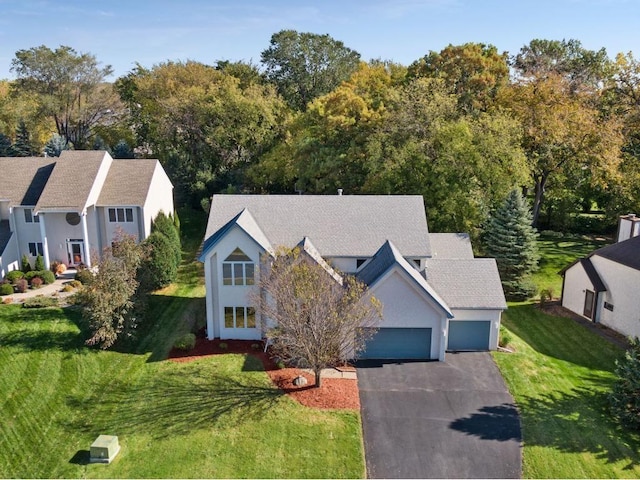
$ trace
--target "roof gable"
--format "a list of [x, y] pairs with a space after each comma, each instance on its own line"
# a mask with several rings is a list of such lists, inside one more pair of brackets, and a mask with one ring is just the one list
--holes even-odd
[[36, 205], [36, 212], [44, 210], [55, 210], [82, 212], [92, 197], [100, 192], [95, 190], [103, 185], [96, 185], [96, 181], [100, 176], [100, 172], [105, 172], [112, 160], [108, 153], [104, 151], [63, 151], [60, 157], [56, 159], [54, 168], [48, 180]]
[[323, 268], [334, 280], [341, 285], [343, 285], [343, 279], [341, 275], [336, 271], [324, 260], [311, 241], [308, 237], [305, 237], [297, 246], [309, 257], [315, 262]]
[[235, 226], [242, 230], [260, 246], [264, 250], [273, 254], [273, 248], [271, 244], [260, 228], [251, 214], [247, 209], [244, 209], [204, 241], [199, 257], [199, 261], [204, 261], [207, 255]]
[[292, 248], [304, 237], [313, 238], [313, 243], [323, 257], [371, 257], [386, 239], [391, 239], [409, 257], [427, 257], [431, 254], [425, 209], [422, 196], [344, 195], [213, 195], [205, 241], [245, 208], [249, 210], [272, 245], [281, 245]]
[[150, 190], [154, 173], [159, 166], [159, 161], [155, 159], [122, 159], [120, 160], [113, 160], [108, 173], [96, 205], [101, 206], [144, 206]]
[[449, 307], [442, 297], [438, 294], [420, 273], [402, 256], [400, 252], [391, 241], [387, 240], [378, 250], [371, 260], [356, 274], [356, 278], [372, 288], [387, 275], [386, 274], [396, 267], [410, 278], [418, 288], [435, 301], [436, 304], [446, 313], [449, 318], [454, 317]]

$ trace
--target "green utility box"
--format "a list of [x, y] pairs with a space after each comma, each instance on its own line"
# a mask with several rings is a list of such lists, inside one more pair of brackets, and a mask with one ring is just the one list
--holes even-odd
[[90, 448], [90, 463], [110, 463], [119, 452], [120, 448], [117, 436], [109, 435], [100, 435], [93, 443]]

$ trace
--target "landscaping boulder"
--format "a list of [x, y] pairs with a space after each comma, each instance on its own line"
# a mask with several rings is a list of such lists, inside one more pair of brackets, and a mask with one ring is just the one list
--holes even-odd
[[308, 383], [307, 379], [303, 376], [296, 376], [298, 377], [294, 378], [293, 383], [296, 386], [303, 386], [307, 384]]

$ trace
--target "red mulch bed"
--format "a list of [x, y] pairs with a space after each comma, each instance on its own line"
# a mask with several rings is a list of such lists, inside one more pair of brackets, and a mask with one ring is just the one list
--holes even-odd
[[[278, 368], [268, 354], [263, 352], [263, 343], [255, 341], [225, 340], [218, 339], [211, 341], [198, 336], [195, 348], [187, 352], [175, 349], [170, 350], [169, 359], [175, 362], [189, 362], [206, 356], [230, 353], [250, 354], [261, 360], [267, 373], [275, 385], [288, 395], [303, 405], [314, 408], [323, 409], [345, 409], [360, 410], [360, 405], [357, 380], [337, 378], [323, 378], [320, 388], [314, 388], [314, 376], [295, 368]], [[293, 379], [301, 375], [309, 382], [304, 386], [293, 386]], [[227, 349], [220, 348], [220, 343], [226, 343]], [[257, 344], [260, 348], [256, 349], [251, 346]]]

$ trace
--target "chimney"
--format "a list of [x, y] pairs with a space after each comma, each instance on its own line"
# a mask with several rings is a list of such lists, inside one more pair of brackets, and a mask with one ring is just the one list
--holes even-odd
[[620, 216], [618, 224], [618, 230], [616, 236], [616, 242], [620, 242], [640, 235], [640, 218], [637, 218], [636, 213], [627, 213], [629, 214]]
[[338, 190], [337, 188], [337, 193], [340, 197], [343, 193], [343, 189], [341, 188], [340, 188]]

